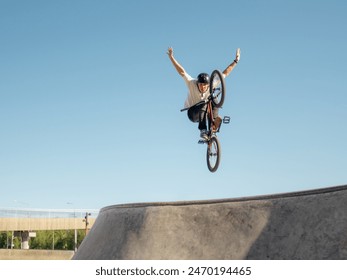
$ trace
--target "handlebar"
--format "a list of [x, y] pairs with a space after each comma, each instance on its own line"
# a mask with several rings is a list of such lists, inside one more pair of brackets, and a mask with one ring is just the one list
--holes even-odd
[[208, 103], [211, 95], [210, 95], [207, 100], [203, 100], [189, 107], [181, 109], [180, 111], [182, 112], [190, 109], [194, 107], [200, 106], [205, 104]]
[[200, 106], [206, 104], [213, 98], [215, 98], [219, 96], [220, 92], [215, 96], [214, 95], [214, 91], [216, 90], [220, 90], [220, 88], [214, 88], [213, 92], [209, 94], [206, 100], [203, 100], [189, 107], [181, 109], [180, 111], [182, 112], [190, 109], [194, 107]]

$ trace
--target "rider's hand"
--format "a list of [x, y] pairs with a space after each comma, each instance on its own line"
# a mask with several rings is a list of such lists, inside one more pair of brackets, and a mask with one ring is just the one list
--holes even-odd
[[173, 56], [173, 48], [171, 47], [169, 47], [167, 53], [169, 57]]
[[235, 60], [237, 64], [240, 59], [241, 52], [239, 47], [236, 51], [236, 57]]

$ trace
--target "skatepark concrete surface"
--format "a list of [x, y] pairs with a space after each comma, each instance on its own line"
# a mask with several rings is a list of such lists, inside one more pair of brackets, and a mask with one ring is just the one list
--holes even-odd
[[5, 260], [70, 260], [74, 254], [74, 251], [62, 250], [35, 250], [29, 249], [31, 250], [15, 249], [0, 249], [0, 261]]
[[98, 260], [130, 259], [144, 260], [159, 259], [171, 260], [190, 260], [209, 259], [213, 260], [228, 259], [241, 260], [245, 259], [274, 260], [288, 259], [293, 260], [314, 260], [347, 259], [347, 185], [290, 193], [230, 199], [160, 203], [145, 203], [116, 205], [102, 208], [91, 230], [72, 259], [80, 260], [93, 259]]

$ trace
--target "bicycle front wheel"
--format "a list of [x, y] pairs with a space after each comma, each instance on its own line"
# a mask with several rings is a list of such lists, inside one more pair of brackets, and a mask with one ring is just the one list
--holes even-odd
[[207, 161], [207, 165], [210, 172], [215, 172], [218, 168], [220, 161], [221, 154], [220, 143], [217, 137], [216, 136], [212, 136], [210, 140], [207, 144], [208, 145], [207, 150], [207, 158], [206, 156]]
[[210, 82], [210, 92], [212, 96], [212, 101], [214, 105], [218, 108], [222, 107], [222, 106], [224, 102], [226, 92], [225, 88], [225, 84], [223, 74], [218, 70], [214, 70], [211, 75]]

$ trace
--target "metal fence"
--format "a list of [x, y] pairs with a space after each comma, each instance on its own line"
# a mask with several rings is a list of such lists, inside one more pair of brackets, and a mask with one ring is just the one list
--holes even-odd
[[18, 208], [0, 208], [0, 218], [83, 218], [87, 215], [92, 218], [96, 218], [99, 212], [99, 209], [40, 209]]

